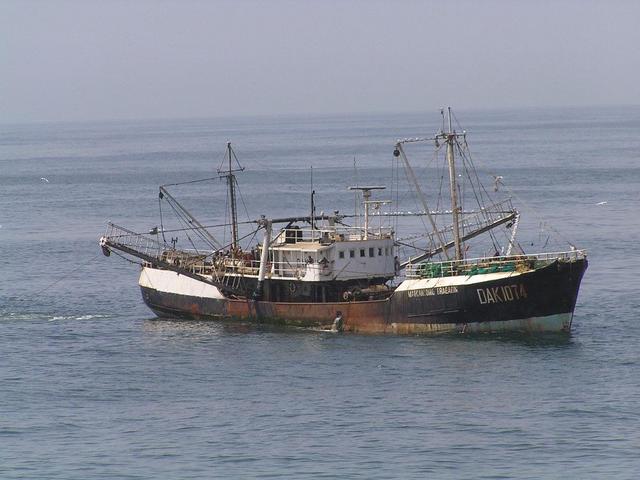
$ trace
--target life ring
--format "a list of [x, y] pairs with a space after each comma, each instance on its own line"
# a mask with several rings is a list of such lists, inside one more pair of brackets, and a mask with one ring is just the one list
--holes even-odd
[[292, 294], [296, 292], [297, 288], [297, 287], [295, 283], [290, 283], [289, 286], [289, 290]]

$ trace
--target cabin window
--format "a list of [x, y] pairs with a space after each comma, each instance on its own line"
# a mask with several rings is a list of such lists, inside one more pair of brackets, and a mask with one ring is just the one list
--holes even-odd
[[382, 248], [378, 248], [378, 256], [382, 256]]
[[355, 250], [350, 250], [349, 254], [350, 256], [350, 258], [354, 258], [355, 256]]
[[343, 251], [339, 251], [339, 258], [342, 259], [345, 257], [345, 252]]
[[360, 249], [360, 257], [364, 257], [366, 256], [365, 253], [365, 249]]
[[371, 247], [369, 249], [369, 257], [374, 257], [374, 249], [375, 248]]
[[385, 256], [388, 256], [389, 254], [389, 248], [387, 247], [385, 247]]

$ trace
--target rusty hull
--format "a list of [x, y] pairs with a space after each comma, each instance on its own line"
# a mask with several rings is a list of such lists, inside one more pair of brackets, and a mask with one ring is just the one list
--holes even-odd
[[337, 316], [342, 315], [344, 322], [344, 330], [354, 332], [383, 333], [387, 331], [390, 326], [386, 321], [390, 307], [390, 300], [379, 300], [352, 302], [318, 303], [286, 303], [245, 300], [229, 300], [226, 306], [227, 315], [233, 318], [250, 319], [260, 322], [273, 323], [306, 327], [330, 327]]

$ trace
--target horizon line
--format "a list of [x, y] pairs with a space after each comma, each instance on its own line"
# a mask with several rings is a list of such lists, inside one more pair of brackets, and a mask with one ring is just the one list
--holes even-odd
[[[263, 113], [240, 113], [224, 115], [169, 116], [155, 117], [106, 117], [67, 119], [52, 120], [54, 119], [8, 121], [0, 120], [0, 126], [25, 126], [34, 125], [90, 123], [95, 124], [110, 123], [187, 121], [219, 120], [226, 119], [253, 119], [314, 117], [321, 118], [374, 115], [411, 115], [422, 114], [438, 110], [449, 105], [443, 105], [438, 107], [410, 110], [376, 110], [345, 112], [285, 112]], [[456, 111], [479, 112], [505, 112], [521, 110], [557, 110], [568, 109], [575, 110], [601, 108], [611, 109], [616, 108], [631, 108], [640, 107], [640, 104], [608, 104], [570, 105], [535, 105], [488, 107], [468, 107]]]

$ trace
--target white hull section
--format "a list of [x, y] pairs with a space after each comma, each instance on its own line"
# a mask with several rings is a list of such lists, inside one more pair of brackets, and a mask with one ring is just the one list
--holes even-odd
[[217, 287], [206, 283], [198, 281], [186, 276], [177, 274], [176, 272], [143, 267], [140, 274], [139, 281], [140, 286], [156, 290], [156, 291], [192, 297], [219, 299], [220, 300], [225, 298], [221, 293]]
[[488, 282], [502, 279], [518, 277], [523, 274], [515, 272], [501, 272], [481, 274], [471, 275], [463, 275], [444, 277], [420, 279], [406, 279], [396, 288], [398, 292], [411, 290], [424, 289], [431, 289], [439, 287], [456, 286], [462, 286]]
[[[558, 333], [570, 331], [573, 314], [571, 311], [567, 313], [557, 314], [541, 317], [535, 317], [515, 320], [497, 321], [472, 322], [464, 324], [455, 324], [451, 323], [439, 324], [413, 324], [410, 326], [412, 333], [448, 333], [452, 332], [465, 333], [504, 333], [508, 332], [539, 333], [549, 333], [553, 332]], [[400, 334], [407, 333], [407, 324], [397, 323], [392, 323], [392, 332]]]

